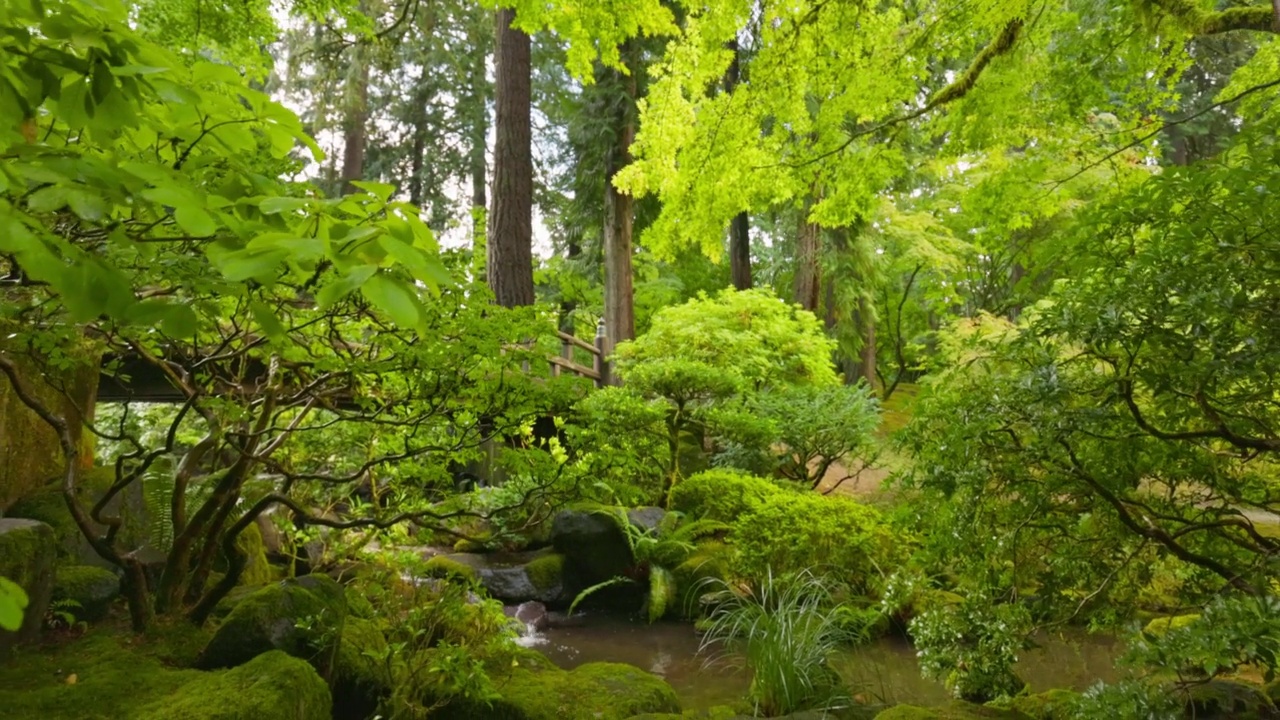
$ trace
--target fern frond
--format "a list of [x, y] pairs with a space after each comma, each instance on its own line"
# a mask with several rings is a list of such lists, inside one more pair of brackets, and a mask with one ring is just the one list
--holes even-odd
[[676, 600], [676, 582], [672, 573], [662, 566], [654, 565], [650, 567], [650, 583], [648, 603], [648, 620], [651, 624], [665, 615], [668, 609], [674, 605]]
[[586, 598], [594, 593], [612, 586], [623, 584], [632, 583], [632, 579], [621, 576], [615, 576], [615, 577], [589, 587], [580, 592], [575, 598], [568, 609], [568, 615], [572, 615], [577, 606]]

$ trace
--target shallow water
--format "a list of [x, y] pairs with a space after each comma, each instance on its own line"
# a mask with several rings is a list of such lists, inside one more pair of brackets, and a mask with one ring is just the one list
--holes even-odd
[[[648, 625], [613, 616], [596, 614], [585, 616], [573, 627], [555, 627], [540, 632], [536, 648], [561, 667], [571, 668], [584, 663], [601, 661], [629, 663], [664, 677], [676, 691], [685, 707], [694, 709], [735, 702], [745, 695], [751, 678], [746, 671], [721, 665], [708, 668], [698, 654], [699, 638], [690, 624], [665, 622]], [[913, 647], [905, 639], [890, 637], [844, 653], [835, 664], [853, 692], [866, 702], [929, 704], [945, 702], [949, 697], [940, 683], [921, 678]], [[1072, 631], [1060, 636], [1037, 638], [1041, 648], [1024, 652], [1016, 669], [1036, 692], [1054, 688], [1084, 689], [1099, 681], [1113, 681], [1120, 676], [1113, 663], [1122, 649], [1115, 639]]]

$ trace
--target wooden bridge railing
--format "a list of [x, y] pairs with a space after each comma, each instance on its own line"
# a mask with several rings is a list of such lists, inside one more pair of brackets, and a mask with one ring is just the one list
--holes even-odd
[[[551, 356], [549, 360], [552, 375], [558, 377], [565, 371], [593, 380], [597, 388], [610, 384], [610, 367], [605, 355], [607, 338], [603, 318], [597, 326], [594, 344], [562, 331], [557, 331], [556, 335], [561, 341], [561, 356]], [[590, 358], [590, 366], [580, 364], [575, 361], [575, 350], [585, 351]]]

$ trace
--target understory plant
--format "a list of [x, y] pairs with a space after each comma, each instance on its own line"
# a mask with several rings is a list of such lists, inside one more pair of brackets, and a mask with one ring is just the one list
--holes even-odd
[[[368, 596], [378, 630], [386, 636], [383, 644], [375, 633], [352, 637], [353, 650], [374, 663], [380, 676], [388, 679], [390, 694], [382, 698], [378, 713], [383, 717], [399, 720], [423, 718], [451, 702], [486, 703], [498, 695], [489, 669], [510, 668], [515, 660], [514, 633], [498, 601], [478, 599], [471, 584], [459, 577], [446, 580], [416, 579], [424, 573], [417, 558], [400, 557], [394, 564], [356, 582], [360, 592]], [[400, 573], [405, 571], [412, 579], [406, 580]]]
[[720, 660], [743, 664], [753, 673], [749, 694], [757, 715], [774, 716], [810, 709], [835, 708], [849, 701], [840, 677], [831, 664], [832, 657], [842, 646], [856, 639], [842, 622], [830, 581], [806, 569], [797, 573], [775, 576], [770, 569], [748, 590], [722, 580], [710, 579], [705, 584], [714, 595], [716, 603], [699, 648], [709, 664]]
[[923, 674], [941, 681], [954, 696], [965, 700], [983, 702], [1016, 695], [1025, 686], [1013, 670], [1019, 653], [1025, 646], [1031, 623], [1026, 609], [1019, 604], [999, 603], [987, 594], [975, 594], [958, 605], [947, 605], [926, 610], [911, 622], [910, 626]]
[[678, 596], [676, 578], [673, 571], [691, 557], [697, 548], [697, 540], [727, 530], [728, 526], [715, 520], [702, 519], [686, 522], [683, 515], [675, 512], [667, 513], [655, 528], [643, 529], [630, 522], [626, 510], [621, 508], [609, 508], [598, 511], [615, 521], [626, 538], [633, 562], [632, 566], [626, 573], [589, 587], [578, 594], [569, 608], [570, 615], [581, 602], [594, 593], [618, 585], [640, 583], [646, 588], [646, 613], [649, 623], [658, 620], [675, 608]]

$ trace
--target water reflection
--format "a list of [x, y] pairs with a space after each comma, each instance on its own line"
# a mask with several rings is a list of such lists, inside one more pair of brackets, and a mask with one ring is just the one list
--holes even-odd
[[[553, 627], [541, 631], [538, 649], [561, 667], [572, 668], [585, 663], [605, 661], [631, 664], [662, 676], [673, 686], [686, 708], [697, 709], [738, 701], [745, 695], [751, 679], [746, 671], [719, 663], [709, 668], [697, 654], [699, 639], [690, 624], [661, 622], [650, 625], [605, 615], [589, 615], [572, 627]], [[905, 639], [888, 636], [871, 645], [849, 651], [835, 663], [854, 693], [866, 702], [888, 703], [938, 704], [949, 698], [942, 684], [920, 677], [915, 651]], [[1054, 688], [1084, 689], [1100, 680], [1113, 681], [1120, 676], [1113, 663], [1122, 649], [1116, 640], [1072, 630], [1064, 634], [1037, 638], [1040, 648], [1023, 653], [1017, 670], [1036, 692]]]

